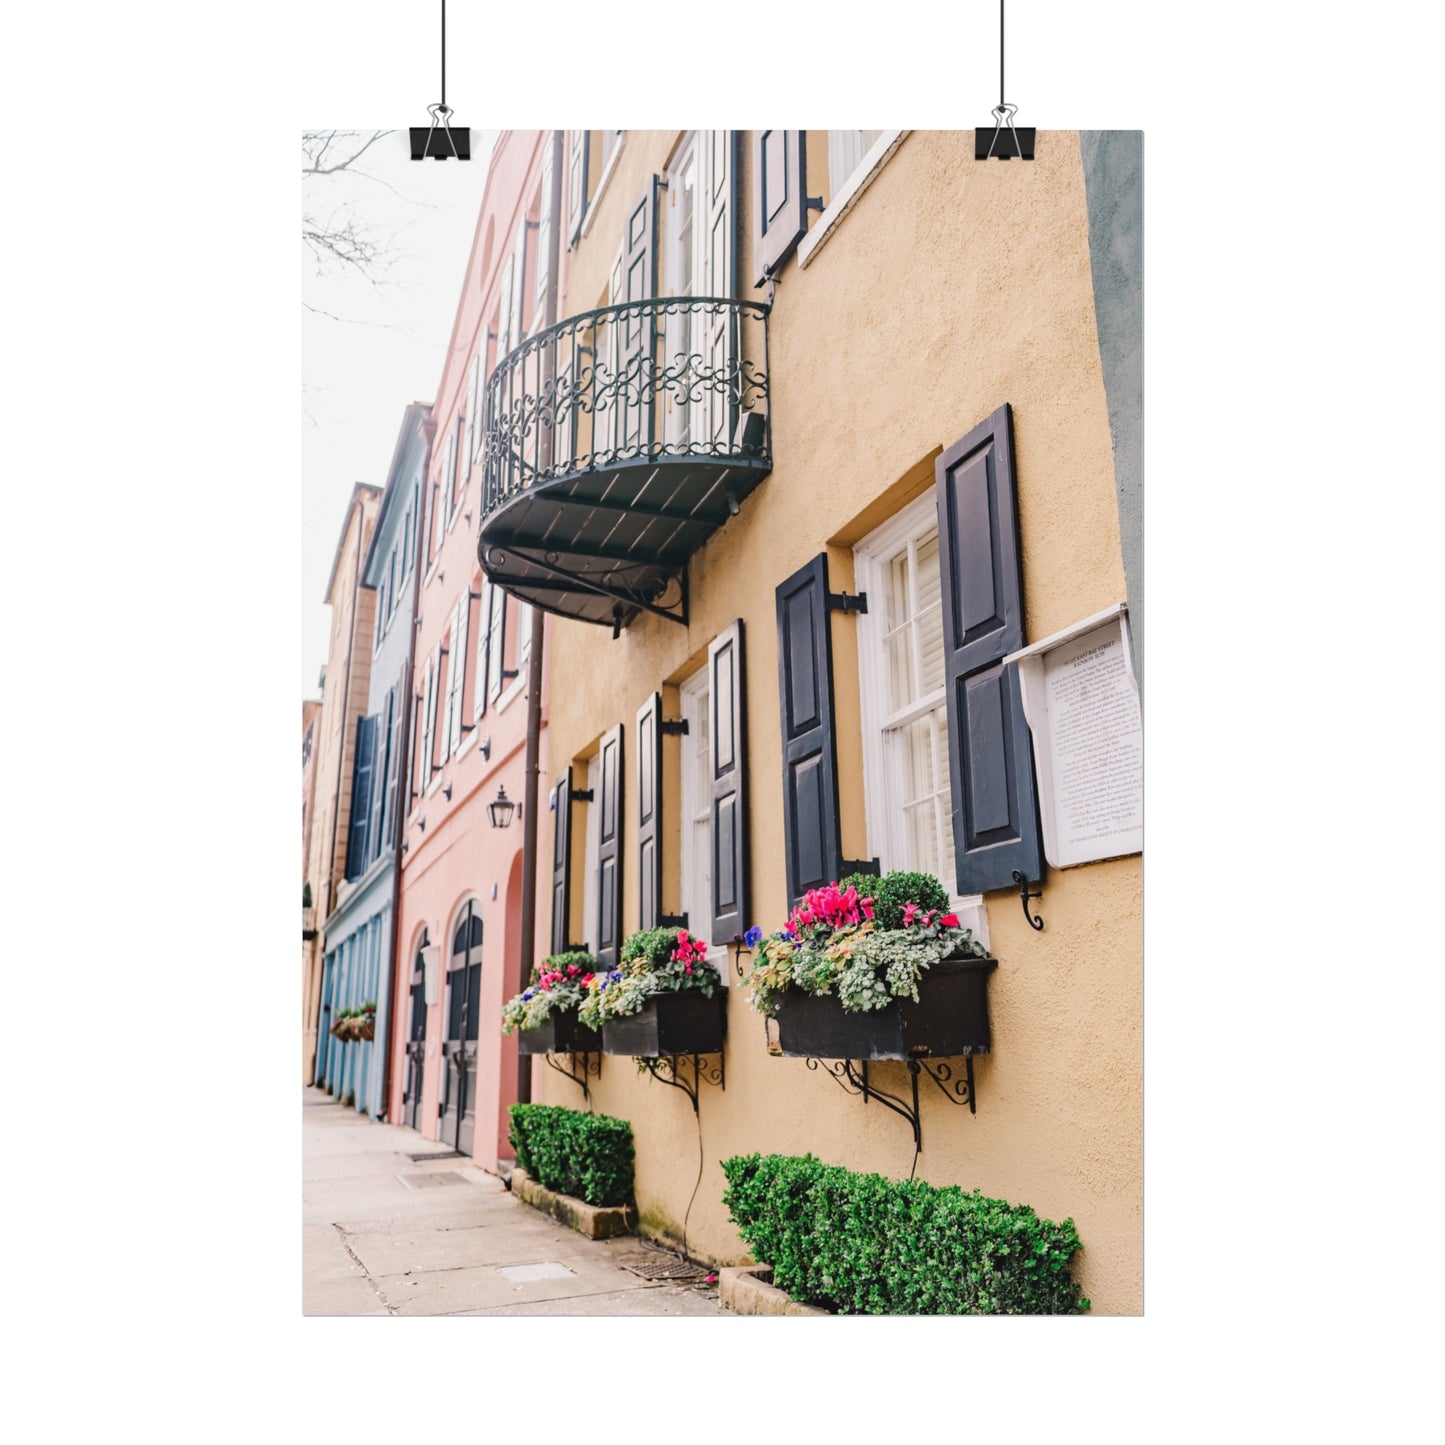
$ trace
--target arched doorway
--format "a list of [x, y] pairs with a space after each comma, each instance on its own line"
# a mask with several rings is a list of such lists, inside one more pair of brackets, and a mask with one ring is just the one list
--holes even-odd
[[403, 1123], [414, 1129], [419, 1128], [425, 1061], [427, 1014], [425, 995], [425, 974], [424, 955], [429, 943], [428, 931], [423, 927], [414, 952], [409, 992], [410, 996], [402, 1115]]
[[483, 929], [479, 906], [470, 900], [463, 909], [454, 931], [447, 975], [446, 1040], [443, 1046], [443, 1097], [439, 1137], [467, 1156], [474, 1154], [476, 1074], [479, 1027]]

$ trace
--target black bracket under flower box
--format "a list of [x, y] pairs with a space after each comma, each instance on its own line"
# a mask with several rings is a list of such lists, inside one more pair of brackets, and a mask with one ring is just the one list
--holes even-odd
[[[917, 1152], [922, 1149], [918, 1079], [925, 1073], [951, 1103], [967, 1106], [976, 1115], [973, 1055], [990, 1053], [991, 1041], [987, 1002], [987, 978], [998, 966], [995, 959], [969, 957], [944, 960], [927, 970], [919, 981], [919, 1000], [899, 999], [881, 1009], [859, 1013], [845, 1011], [836, 996], [812, 996], [793, 989], [783, 995], [776, 1012], [777, 1041], [768, 1047], [776, 1055], [804, 1058], [811, 1070], [821, 1069], [847, 1092], [879, 1102], [910, 1121]], [[905, 1061], [910, 1076], [911, 1102], [878, 1087], [869, 1074], [869, 1061]], [[962, 1076], [944, 1059], [964, 1059]]]
[[[726, 994], [719, 988], [710, 998], [697, 991], [654, 994], [640, 1012], [625, 1018], [605, 1020], [602, 1032], [604, 1053], [631, 1056], [658, 1081], [683, 1090], [698, 1113], [698, 1091], [704, 1082], [725, 1089], [725, 1070], [722, 1052], [726, 1029]], [[680, 1066], [680, 1059], [691, 1057], [691, 1078]], [[716, 1064], [704, 1064], [702, 1055], [718, 1055]]]
[[[547, 1065], [580, 1087], [587, 1103], [591, 1103], [589, 1078], [601, 1078], [602, 1040], [599, 1032], [581, 1023], [575, 1009], [554, 1014], [538, 1028], [518, 1031], [518, 1050], [523, 1055], [542, 1055]], [[557, 1055], [566, 1056], [566, 1066], [558, 1061]]]

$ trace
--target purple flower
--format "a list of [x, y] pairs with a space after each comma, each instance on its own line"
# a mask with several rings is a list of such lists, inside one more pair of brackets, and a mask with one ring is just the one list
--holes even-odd
[[759, 926], [755, 925], [747, 930], [744, 936], [744, 943], [747, 948], [752, 949], [756, 947], [762, 936], [762, 931]]
[[522, 995], [524, 1001], [530, 1000], [535, 995], [535, 990], [529, 988]]

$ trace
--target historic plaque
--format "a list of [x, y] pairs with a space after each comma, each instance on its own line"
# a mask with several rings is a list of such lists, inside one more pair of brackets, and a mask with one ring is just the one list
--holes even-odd
[[1123, 610], [1117, 608], [1014, 654], [1009, 660], [1019, 667], [1025, 715], [1032, 733], [1046, 858], [1052, 866], [1063, 867], [1142, 851], [1142, 723]]

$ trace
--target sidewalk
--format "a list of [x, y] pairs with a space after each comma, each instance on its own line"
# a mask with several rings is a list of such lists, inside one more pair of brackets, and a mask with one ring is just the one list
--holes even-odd
[[447, 1148], [406, 1128], [375, 1123], [312, 1088], [303, 1090], [303, 1315], [720, 1315], [716, 1286], [655, 1283], [625, 1267], [670, 1262], [673, 1257], [634, 1238], [592, 1242], [515, 1200], [500, 1181], [463, 1157], [415, 1162], [408, 1155], [441, 1152]]

